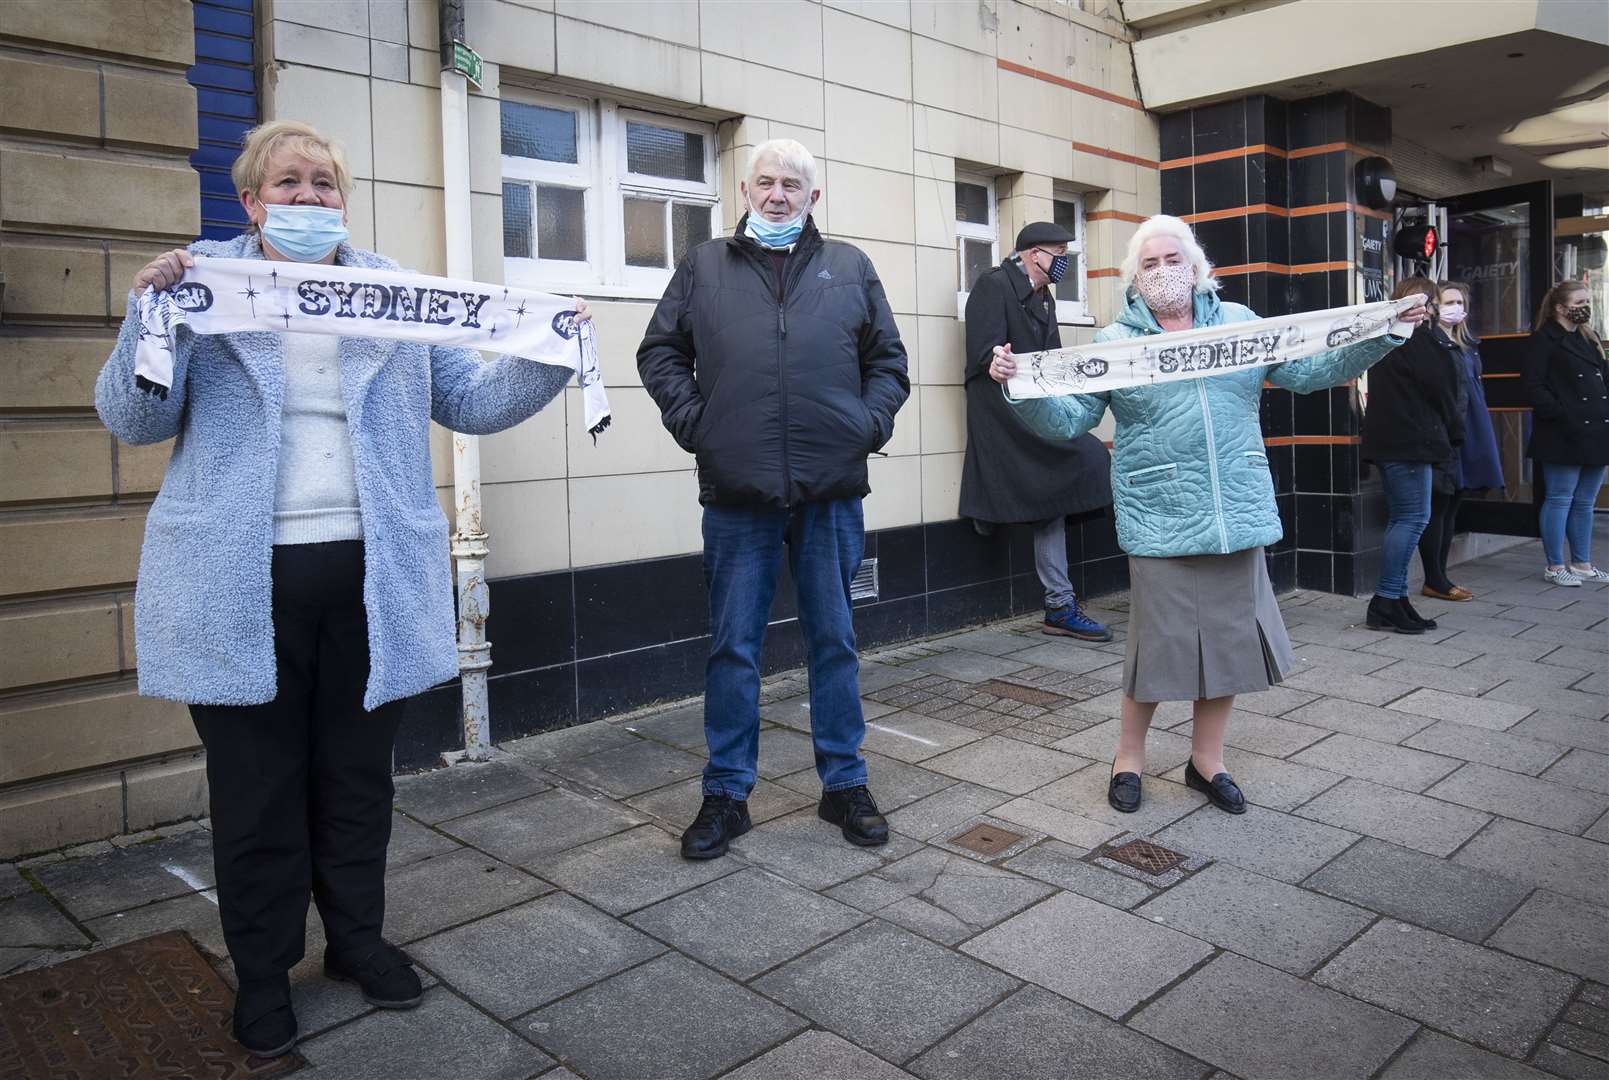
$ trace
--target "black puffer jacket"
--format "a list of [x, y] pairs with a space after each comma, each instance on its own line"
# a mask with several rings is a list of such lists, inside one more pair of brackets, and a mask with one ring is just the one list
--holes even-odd
[[1579, 332], [1567, 332], [1552, 318], [1532, 334], [1521, 371], [1534, 409], [1530, 454], [1539, 461], [1554, 464], [1609, 465], [1609, 378], [1603, 354], [1591, 340]]
[[772, 256], [744, 234], [745, 217], [733, 235], [696, 246], [681, 263], [657, 307], [636, 357], [643, 384], [661, 410], [664, 425], [682, 447], [697, 455], [701, 504], [758, 504], [778, 507], [868, 494], [866, 457], [891, 438], [895, 414], [909, 395], [906, 354], [880, 281], [867, 255], [849, 244], [823, 239], [810, 220], [786, 260], [780, 289]]
[[1368, 392], [1363, 424], [1361, 458], [1374, 462], [1448, 462], [1464, 437], [1464, 421], [1458, 402], [1463, 361], [1455, 344], [1442, 332], [1426, 323], [1418, 327], [1407, 342], [1392, 351], [1368, 371]]

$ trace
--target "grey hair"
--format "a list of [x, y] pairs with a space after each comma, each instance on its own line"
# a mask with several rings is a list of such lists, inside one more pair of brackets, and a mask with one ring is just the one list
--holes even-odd
[[774, 161], [784, 168], [802, 177], [807, 191], [816, 191], [817, 168], [815, 158], [805, 146], [793, 139], [779, 138], [767, 140], [755, 147], [751, 155], [746, 179], [752, 182], [761, 165], [768, 161]]
[[1220, 288], [1220, 282], [1213, 276], [1213, 266], [1188, 225], [1178, 217], [1158, 213], [1145, 220], [1131, 238], [1120, 268], [1120, 282], [1125, 293], [1138, 273], [1141, 249], [1149, 239], [1164, 237], [1177, 241], [1181, 251], [1196, 271], [1195, 291], [1199, 293], [1212, 291]]

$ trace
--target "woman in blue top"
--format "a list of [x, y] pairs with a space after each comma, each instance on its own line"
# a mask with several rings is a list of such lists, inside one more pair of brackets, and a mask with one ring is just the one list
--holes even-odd
[[[1282, 679], [1295, 662], [1268, 576], [1263, 548], [1283, 536], [1258, 415], [1263, 380], [1301, 393], [1347, 382], [1402, 341], [1386, 335], [1307, 359], [1188, 381], [1013, 402], [1018, 416], [1044, 437], [1068, 439], [1093, 429], [1109, 407], [1116, 421], [1112, 468], [1119, 543], [1129, 556], [1131, 591], [1120, 735], [1108, 797], [1117, 810], [1130, 813], [1140, 807], [1145, 738], [1158, 702], [1193, 700], [1192, 752], [1185, 781], [1223, 811], [1244, 813], [1245, 797], [1223, 766], [1223, 737], [1236, 694], [1265, 689]], [[1211, 265], [1188, 226], [1176, 217], [1156, 215], [1142, 224], [1130, 242], [1121, 270], [1127, 306], [1096, 338], [1102, 341], [1257, 319], [1251, 309], [1217, 300]], [[1003, 385], [1017, 370], [1008, 347], [1000, 347], [991, 363], [990, 375]], [[1401, 319], [1416, 324], [1426, 316], [1418, 306]]]

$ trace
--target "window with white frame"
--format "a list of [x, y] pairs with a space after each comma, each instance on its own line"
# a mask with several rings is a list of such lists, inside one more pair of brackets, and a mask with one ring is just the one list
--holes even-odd
[[960, 309], [964, 313], [966, 297], [978, 277], [998, 264], [998, 229], [994, 179], [958, 171], [955, 180], [955, 215]]
[[610, 293], [658, 295], [677, 264], [691, 247], [712, 237], [717, 204], [714, 125], [623, 108], [614, 102], [510, 91], [507, 87], [501, 105], [501, 134], [505, 278], [511, 284]]
[[1087, 316], [1087, 261], [1085, 257], [1085, 239], [1083, 197], [1079, 193], [1057, 186], [1053, 199], [1053, 221], [1073, 235], [1074, 239], [1068, 243], [1067, 251], [1070, 261], [1068, 271], [1054, 289], [1057, 305], [1058, 322], [1083, 321]]

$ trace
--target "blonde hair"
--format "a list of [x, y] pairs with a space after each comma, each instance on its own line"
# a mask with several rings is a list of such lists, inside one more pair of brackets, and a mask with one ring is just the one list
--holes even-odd
[[1182, 252], [1194, 268], [1196, 275], [1195, 291], [1199, 293], [1209, 292], [1220, 288], [1220, 283], [1212, 274], [1213, 266], [1188, 225], [1178, 217], [1159, 213], [1145, 220], [1130, 239], [1120, 270], [1120, 280], [1125, 293], [1132, 284], [1139, 268], [1141, 250], [1145, 243], [1153, 238], [1166, 237], [1177, 241]]
[[814, 157], [804, 145], [792, 139], [778, 138], [765, 141], [755, 147], [751, 155], [746, 180], [752, 182], [760, 168], [766, 161], [774, 161], [789, 171], [796, 173], [804, 179], [806, 191], [816, 191], [817, 167]]
[[255, 194], [266, 180], [272, 156], [283, 145], [308, 160], [328, 164], [334, 173], [336, 182], [344, 199], [351, 191], [354, 184], [344, 152], [339, 144], [323, 135], [311, 125], [291, 120], [275, 120], [253, 127], [244, 137], [242, 151], [231, 167], [231, 178], [238, 193], [251, 192]]

